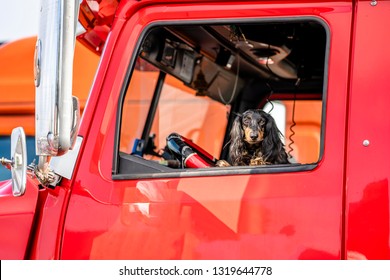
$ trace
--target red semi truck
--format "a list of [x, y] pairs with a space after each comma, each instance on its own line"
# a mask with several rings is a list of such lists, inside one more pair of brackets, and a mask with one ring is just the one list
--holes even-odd
[[[218, 1], [86, 0], [80, 1], [58, 1], [52, 5], [42, 2], [41, 29], [36, 45], [35, 72], [36, 97], [35, 134], [37, 163], [26, 163], [25, 132], [21, 127], [14, 128], [11, 139], [11, 154], [0, 161], [12, 171], [12, 180], [0, 183], [0, 259], [390, 259], [389, 157], [388, 140], [390, 125], [388, 64], [390, 59], [387, 55], [390, 1]], [[291, 163], [275, 165], [215, 167], [215, 159], [229, 160], [229, 133], [236, 115], [253, 108], [260, 108], [279, 116], [286, 132], [283, 140]], [[77, 17], [86, 30], [76, 38], [101, 58], [81, 120], [78, 99], [72, 97], [72, 63]], [[189, 159], [168, 142], [177, 134], [178, 145], [188, 146], [196, 157], [208, 163], [206, 167], [188, 163]]]

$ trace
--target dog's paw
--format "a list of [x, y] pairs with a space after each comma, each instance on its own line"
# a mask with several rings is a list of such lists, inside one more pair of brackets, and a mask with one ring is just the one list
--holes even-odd
[[252, 158], [250, 161], [250, 166], [266, 165], [269, 164], [269, 163], [265, 161], [262, 157], [255, 157], [257, 158]]
[[217, 167], [226, 167], [231, 166], [227, 161], [223, 160], [218, 160], [216, 164]]

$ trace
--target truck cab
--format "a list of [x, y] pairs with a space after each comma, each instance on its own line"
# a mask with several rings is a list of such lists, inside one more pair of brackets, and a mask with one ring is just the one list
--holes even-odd
[[[386, 100], [390, 87], [385, 74], [390, 58], [384, 54], [390, 38], [384, 35], [390, 25], [388, 1], [242, 1], [148, 1], [84, 1], [80, 3], [79, 20], [86, 30], [76, 38], [91, 51], [101, 57], [81, 120], [69, 149], [59, 145], [45, 132], [38, 131], [37, 152], [43, 162], [29, 167], [24, 192], [13, 197], [10, 180], [0, 185], [0, 225], [8, 225], [0, 241], [1, 258], [56, 259], [390, 259], [390, 221], [386, 134], [390, 123]], [[252, 166], [216, 167], [217, 160], [229, 160], [230, 133], [235, 118], [248, 109], [263, 109], [277, 120], [289, 163]], [[45, 144], [58, 154], [43, 154]], [[39, 119], [52, 108], [43, 108], [35, 119]], [[15, 216], [24, 218], [18, 223], [12, 223]], [[192, 149], [189, 155], [179, 147]]]

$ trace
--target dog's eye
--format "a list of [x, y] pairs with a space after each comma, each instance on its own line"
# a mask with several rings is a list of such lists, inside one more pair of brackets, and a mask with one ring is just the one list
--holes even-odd
[[259, 120], [258, 124], [262, 126], [265, 124], [265, 120]]
[[243, 122], [244, 125], [249, 125], [251, 121], [251, 119], [249, 118], [244, 118], [242, 122]]

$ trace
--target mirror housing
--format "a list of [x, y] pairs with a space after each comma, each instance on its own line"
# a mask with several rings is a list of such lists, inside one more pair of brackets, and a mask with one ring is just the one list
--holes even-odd
[[26, 188], [27, 168], [27, 158], [26, 141], [26, 137], [24, 131], [22, 127], [18, 127], [13, 130], [11, 136], [11, 147], [10, 151], [11, 159], [1, 158], [0, 163], [8, 169], [10, 169], [12, 174], [12, 191], [14, 196], [20, 196], [24, 194]]
[[1, 158], [0, 163], [8, 169], [10, 169], [12, 174], [12, 191], [14, 196], [20, 196], [24, 194], [26, 188], [27, 168], [27, 160], [26, 137], [24, 131], [22, 127], [18, 127], [13, 129], [11, 136], [11, 147], [10, 151], [11, 159]]
[[[52, 156], [59, 156], [64, 154], [71, 148], [74, 143], [74, 128], [75, 119], [80, 114], [74, 112], [74, 101], [72, 97], [72, 78], [73, 64], [76, 30], [79, 7], [79, 0], [41, 0], [40, 15], [40, 24], [36, 46], [35, 55], [35, 67], [36, 105], [36, 154], [41, 158], [46, 159]], [[39, 167], [45, 164], [39, 161]]]
[[27, 157], [26, 142], [26, 138], [25, 133], [22, 127], [18, 127], [13, 130], [11, 136], [11, 157], [12, 165], [11, 163], [12, 181], [12, 188], [14, 196], [20, 196], [24, 194], [26, 188], [27, 168]]

